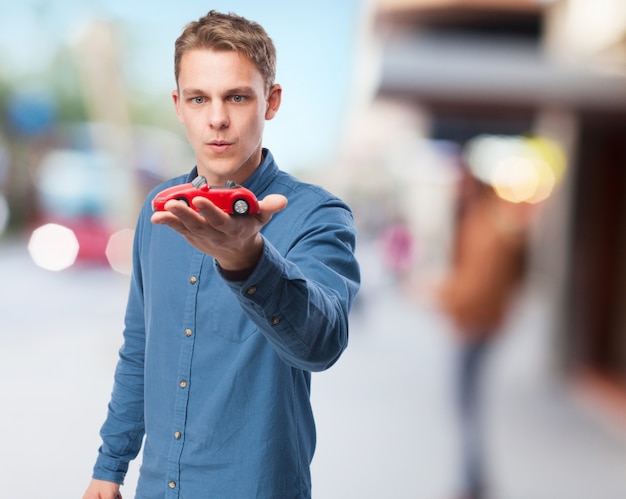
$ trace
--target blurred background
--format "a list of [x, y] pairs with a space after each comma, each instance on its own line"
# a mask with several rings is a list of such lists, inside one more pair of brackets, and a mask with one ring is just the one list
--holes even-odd
[[[80, 498], [90, 477], [121, 337], [134, 223], [145, 194], [160, 181], [191, 170], [194, 160], [172, 107], [173, 43], [185, 24], [212, 9], [231, 11], [260, 22], [276, 42], [284, 103], [277, 118], [267, 124], [265, 141], [284, 170], [323, 186], [347, 200], [356, 214], [363, 285], [351, 317], [351, 346], [334, 369], [314, 376], [313, 401], [318, 423], [318, 448], [313, 465], [314, 495], [320, 498], [454, 498], [461, 481], [454, 374], [459, 346], [454, 320], [441, 304], [436, 290], [455, 270], [463, 180], [469, 176], [522, 216], [496, 220], [502, 233], [524, 234], [525, 277], [512, 295], [491, 346], [483, 389], [486, 461], [493, 499], [621, 499], [626, 497], [626, 3], [622, 0], [348, 0], [341, 2], [233, 1], [162, 3], [112, 0], [0, 2], [0, 391], [3, 400], [0, 422], [5, 431], [0, 451], [0, 473], [6, 498]], [[123, 493], [132, 498], [139, 462], [132, 464]]]

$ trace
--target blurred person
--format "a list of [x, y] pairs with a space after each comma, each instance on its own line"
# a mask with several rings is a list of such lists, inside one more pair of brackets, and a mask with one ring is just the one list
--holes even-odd
[[[175, 75], [174, 106], [195, 154], [196, 165], [189, 174], [169, 180], [153, 190], [140, 211], [133, 253], [133, 268], [123, 336], [108, 413], [100, 433], [102, 440], [92, 478], [83, 499], [120, 499], [120, 489], [130, 462], [144, 446], [136, 496], [145, 499], [222, 497], [311, 498], [310, 467], [316, 440], [310, 397], [311, 372], [325, 370], [336, 362], [348, 343], [348, 313], [359, 287], [359, 269], [354, 253], [356, 236], [351, 212], [346, 204], [320, 187], [304, 184], [279, 169], [270, 151], [261, 146], [264, 122], [275, 117], [281, 102], [281, 86], [275, 83], [275, 47], [262, 26], [236, 15], [213, 11], [186, 26], [175, 45]], [[192, 200], [199, 213], [179, 200], [168, 201], [165, 212], [152, 212], [150, 200], [162, 188], [189, 182], [201, 174], [212, 185], [223, 185], [228, 179], [244, 185], [259, 196], [261, 213], [257, 216], [228, 216], [203, 197]]]
[[396, 283], [407, 276], [414, 262], [414, 239], [408, 224], [404, 220], [391, 221], [388, 226], [383, 229], [379, 235], [380, 248], [382, 253], [382, 259], [386, 269]]
[[485, 449], [483, 433], [482, 395], [483, 370], [491, 344], [498, 334], [515, 295], [524, 280], [530, 205], [512, 203], [499, 198], [492, 187], [476, 179], [463, 167], [459, 186], [452, 266], [437, 289], [438, 302], [451, 319], [459, 344], [457, 371], [455, 375], [456, 385], [456, 398], [460, 428], [460, 441], [463, 492], [460, 499], [484, 499], [487, 495], [488, 482], [485, 467]]

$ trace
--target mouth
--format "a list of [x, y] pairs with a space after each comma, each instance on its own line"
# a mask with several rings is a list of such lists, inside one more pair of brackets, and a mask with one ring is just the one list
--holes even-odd
[[231, 142], [220, 140], [215, 140], [208, 142], [207, 146], [213, 150], [213, 151], [218, 152], [223, 152], [227, 150], [232, 144]]

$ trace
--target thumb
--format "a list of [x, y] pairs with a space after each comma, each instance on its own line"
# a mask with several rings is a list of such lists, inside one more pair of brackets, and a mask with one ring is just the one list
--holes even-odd
[[282, 210], [287, 206], [288, 202], [287, 198], [285, 196], [278, 194], [269, 194], [259, 202], [259, 207], [263, 215], [272, 215]]

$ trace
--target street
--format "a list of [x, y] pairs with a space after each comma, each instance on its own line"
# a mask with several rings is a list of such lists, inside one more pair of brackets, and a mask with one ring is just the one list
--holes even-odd
[[[36, 268], [21, 242], [0, 243], [0, 392], [2, 396], [0, 427], [4, 428], [0, 456], [3, 497], [10, 499], [79, 499], [86, 488], [99, 444], [98, 432], [106, 411], [121, 334], [128, 278], [104, 268], [75, 268], [57, 273]], [[427, 307], [409, 301], [390, 281], [365, 282], [361, 295], [351, 317], [350, 346], [334, 368], [313, 376], [312, 397], [318, 425], [318, 445], [312, 468], [314, 497], [321, 499], [453, 499], [457, 483], [456, 444], [451, 378], [454, 362], [454, 344], [445, 319]], [[549, 352], [550, 338], [546, 331], [546, 304], [530, 293], [516, 310], [511, 325], [495, 347], [489, 367], [488, 402], [490, 465], [495, 499], [623, 499], [626, 495], [626, 436], [579, 401], [553, 373]], [[132, 498], [139, 465], [133, 462], [122, 492], [126, 499]]]

